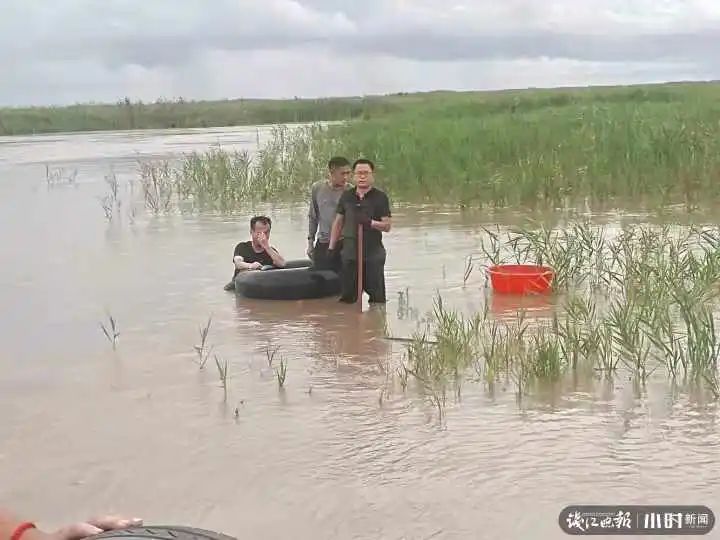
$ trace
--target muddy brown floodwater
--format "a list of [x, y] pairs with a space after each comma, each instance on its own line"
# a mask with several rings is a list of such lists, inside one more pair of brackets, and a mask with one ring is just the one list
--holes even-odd
[[[470, 217], [427, 209], [395, 209], [395, 229], [387, 238], [388, 306], [358, 312], [330, 300], [279, 303], [241, 300], [221, 289], [231, 275], [231, 253], [236, 242], [246, 238], [250, 213], [265, 209], [275, 220], [271, 241], [289, 258], [304, 257], [305, 207], [249, 208], [238, 216], [150, 217], [106, 223], [99, 199], [107, 190], [103, 178], [112, 168], [121, 180], [121, 199], [130, 202], [126, 180], [134, 178], [137, 156], [170, 156], [219, 142], [227, 148], [255, 148], [256, 128], [34, 136], [0, 139], [0, 299], [3, 317], [0, 326], [0, 503], [49, 526], [112, 510], [144, 517], [147, 523], [187, 524], [222, 531], [242, 539], [564, 539], [558, 524], [558, 512], [569, 504], [704, 504], [719, 512], [720, 434], [718, 406], [695, 395], [675, 392], [661, 376], [641, 392], [622, 378], [613, 384], [577, 379], [518, 403], [512, 385], [490, 393], [480, 386], [465, 385], [460, 403], [449, 402], [444, 421], [411, 385], [405, 393], [396, 381], [380, 399], [386, 379], [380, 366], [403, 353], [403, 342], [384, 340], [386, 329], [395, 337], [407, 337], [431, 307], [436, 289], [451, 306], [466, 310], [480, 309], [485, 299], [483, 275], [476, 271], [463, 289], [464, 256], [478, 249], [481, 224], [512, 224], [517, 215]], [[200, 328], [212, 313], [209, 343], [229, 364], [227, 393], [221, 388], [212, 356], [203, 371], [194, 362]], [[44, 163], [76, 173], [76, 184], [47, 188]], [[282, 392], [266, 360], [267, 343], [279, 348], [274, 364], [287, 361], [287, 379]], [[115, 352], [99, 327], [108, 312], [117, 319], [120, 335]], [[497, 314], [513, 311], [514, 306], [490, 299]], [[528, 306], [542, 315], [553, 306]]]

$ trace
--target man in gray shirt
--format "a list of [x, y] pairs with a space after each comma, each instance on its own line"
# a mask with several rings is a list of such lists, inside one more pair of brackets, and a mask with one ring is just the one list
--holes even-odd
[[339, 255], [340, 249], [336, 249], [332, 257], [328, 260], [327, 249], [329, 244], [331, 227], [335, 218], [338, 202], [342, 193], [346, 190], [348, 181], [351, 175], [351, 164], [345, 157], [334, 157], [328, 161], [328, 178], [314, 183], [311, 188], [311, 197], [308, 214], [308, 221], [309, 225], [307, 254], [313, 261], [314, 267], [334, 270], [339, 273], [342, 267], [342, 263]]

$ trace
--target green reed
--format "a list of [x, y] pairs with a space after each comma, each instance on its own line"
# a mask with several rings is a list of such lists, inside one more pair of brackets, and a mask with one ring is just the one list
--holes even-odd
[[225, 398], [227, 398], [227, 390], [228, 368], [228, 362], [226, 358], [221, 358], [215, 353], [214, 358], [220, 383], [224, 391]]
[[720, 91], [720, 84], [699, 95], [689, 88], [650, 89], [641, 96], [633, 89], [619, 90], [555, 91], [551, 94], [566, 100], [538, 99], [532, 91], [489, 100], [464, 98], [410, 108], [391, 116], [330, 127], [314, 135], [318, 144], [330, 145], [335, 153], [370, 157], [378, 163], [383, 186], [398, 200], [445, 202], [465, 206], [562, 206], [587, 201], [594, 203], [620, 199], [638, 202], [696, 204], [720, 191], [716, 180], [720, 165], [720, 109], [715, 104]]
[[249, 201], [304, 200], [310, 183], [326, 175], [325, 164], [330, 155], [340, 154], [352, 159], [363, 156], [376, 160], [378, 183], [399, 203], [430, 202], [461, 206], [550, 207], [616, 202], [633, 205], [684, 204], [692, 208], [720, 193], [720, 109], [716, 106], [720, 85], [686, 86], [612, 89], [564, 90], [490, 94], [445, 94], [419, 99], [395, 100], [385, 114], [356, 117], [353, 121], [330, 126], [276, 127], [268, 143], [255, 154], [213, 148], [184, 156], [176, 166], [165, 161], [147, 162], [141, 168], [142, 184], [149, 186], [148, 208], [159, 213], [171, 192], [176, 202], [188, 202], [205, 209], [233, 212]]
[[285, 359], [281, 359], [279, 367], [280, 368], [275, 370], [276, 376], [278, 382], [278, 386], [280, 389], [284, 388], [287, 372], [287, 362]]
[[270, 341], [266, 344], [265, 351], [266, 359], [268, 364], [268, 368], [272, 369], [273, 365], [274, 359], [280, 348], [280, 346], [273, 346]]
[[120, 334], [116, 319], [110, 314], [108, 314], [109, 328], [102, 322], [100, 324], [101, 329], [108, 340], [111, 344], [114, 351], [116, 348], [118, 339]]
[[463, 278], [463, 286], [466, 286], [467, 282], [471, 275], [474, 269], [474, 267], [472, 255], [471, 255], [466, 258], [466, 263]]
[[207, 342], [210, 329], [212, 322], [212, 315], [210, 315], [205, 326], [199, 328], [200, 344], [193, 346], [198, 356], [197, 362], [200, 369], [204, 369], [206, 363], [208, 359], [213, 347], [212, 345], [208, 347], [208, 342]]
[[310, 184], [321, 177], [320, 163], [326, 156], [312, 157], [310, 143], [315, 127], [274, 127], [270, 141], [253, 155], [247, 150], [230, 152], [218, 147], [212, 147], [204, 152], [194, 152], [183, 156], [178, 163], [172, 163], [168, 160], [144, 161], [139, 164], [140, 183], [143, 189], [146, 209], [155, 214], [164, 213], [189, 206], [194, 209], [227, 212], [232, 212], [245, 207], [248, 202], [303, 198]]
[[228, 363], [227, 359], [221, 359], [216, 353], [214, 356], [219, 378], [224, 388], [226, 388], [228, 367]]
[[560, 352], [571, 368], [576, 369], [579, 363], [600, 352], [600, 341], [602, 337], [597, 318], [597, 306], [591, 299], [571, 296], [564, 306], [566, 315], [565, 319], [561, 321], [556, 314], [553, 318], [553, 330], [559, 339]]

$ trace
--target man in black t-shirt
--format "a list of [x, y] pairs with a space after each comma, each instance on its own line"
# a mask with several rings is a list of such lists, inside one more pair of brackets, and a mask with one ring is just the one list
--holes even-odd
[[352, 303], [357, 302], [357, 233], [359, 224], [363, 224], [363, 290], [369, 294], [369, 303], [386, 303], [384, 272], [386, 253], [382, 240], [382, 233], [391, 231], [391, 212], [389, 199], [384, 192], [374, 187], [374, 164], [368, 159], [358, 159], [353, 166], [353, 171], [356, 182], [356, 186], [342, 194], [338, 204], [336, 217], [332, 228], [328, 250], [328, 257], [334, 251], [339, 239], [343, 238], [341, 253], [343, 268], [341, 277], [342, 285], [341, 302]]
[[233, 261], [235, 268], [232, 281], [225, 286], [225, 290], [234, 290], [234, 279], [240, 271], [257, 270], [264, 266], [270, 265], [280, 268], [285, 267], [285, 261], [275, 248], [269, 245], [269, 239], [271, 228], [271, 218], [264, 216], [255, 216], [250, 221], [251, 240], [238, 243], [235, 248], [233, 255]]

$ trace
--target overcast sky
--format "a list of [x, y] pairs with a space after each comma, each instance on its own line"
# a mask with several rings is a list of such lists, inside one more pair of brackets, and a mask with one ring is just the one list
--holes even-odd
[[194, 0], [0, 0], [0, 105], [53, 104], [94, 101], [116, 101], [124, 96], [153, 101], [158, 97], [196, 99], [236, 97], [307, 97], [450, 89], [455, 90], [720, 79], [720, 0]]

